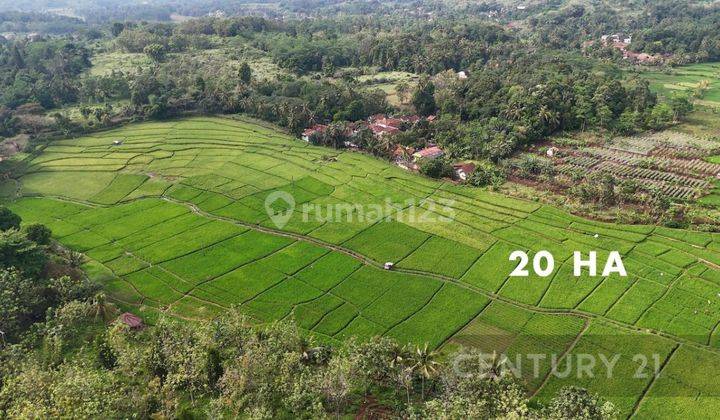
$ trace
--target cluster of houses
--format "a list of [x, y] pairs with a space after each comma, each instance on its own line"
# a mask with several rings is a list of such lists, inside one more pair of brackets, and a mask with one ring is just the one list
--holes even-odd
[[[392, 158], [394, 163], [405, 170], [414, 171], [419, 171], [419, 163], [423, 161], [432, 160], [443, 157], [445, 153], [438, 145], [432, 145], [418, 150], [400, 145], [396, 145]], [[476, 169], [476, 164], [469, 162], [453, 164], [454, 179], [465, 182]]]
[[[367, 128], [377, 137], [381, 137], [398, 133], [407, 127], [410, 127], [421, 120], [422, 117], [415, 115], [408, 116], [390, 117], [383, 114], [377, 114], [368, 118], [368, 120], [347, 124], [347, 133], [349, 138], [363, 128]], [[304, 141], [309, 142], [312, 136], [323, 132], [327, 129], [328, 125], [316, 124], [303, 131], [302, 138]], [[424, 119], [430, 122], [434, 121], [435, 116], [429, 116]]]
[[0, 38], [4, 38], [4, 39], [9, 41], [16, 40], [25, 40], [33, 42], [37, 41], [42, 39], [42, 35], [37, 32], [32, 32], [24, 34], [25, 33], [9, 32], [0, 32]]
[[[384, 137], [398, 133], [421, 121], [422, 117], [416, 115], [391, 117], [381, 114], [370, 116], [366, 121], [347, 124], [346, 128], [348, 139], [362, 128], [367, 128], [377, 137]], [[407, 147], [397, 144], [392, 154], [392, 160], [397, 166], [410, 171], [419, 171], [419, 162], [441, 158], [446, 154], [439, 146], [432, 144], [417, 150], [411, 147]], [[458, 163], [453, 166], [456, 180], [465, 181], [477, 167], [472, 163]], [[316, 124], [303, 131], [301, 138], [308, 143], [312, 136], [323, 133], [329, 126], [321, 124]], [[357, 145], [347, 140], [345, 146], [352, 149], [357, 149]], [[435, 121], [435, 116], [424, 117], [429, 122]]]
[[[628, 50], [629, 45], [632, 43], [632, 36], [618, 33], [614, 34], [610, 34], [602, 35], [600, 40], [603, 46], [609, 46], [620, 51], [623, 55], [624, 59], [638, 63], [645, 64], [655, 64], [662, 61], [663, 57], [657, 55], [653, 55], [645, 53], [638, 53]], [[585, 45], [591, 45], [593, 41], [591, 41]]]

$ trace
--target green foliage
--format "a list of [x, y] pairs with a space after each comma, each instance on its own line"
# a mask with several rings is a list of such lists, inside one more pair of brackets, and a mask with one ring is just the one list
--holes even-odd
[[594, 173], [581, 183], [574, 186], [571, 190], [571, 194], [576, 195], [582, 202], [595, 202], [602, 206], [610, 206], [616, 203], [617, 196], [616, 189], [617, 181], [612, 174], [605, 172]]
[[582, 419], [610, 419], [617, 417], [617, 411], [611, 403], [601, 401], [597, 396], [590, 394], [587, 390], [575, 387], [565, 387], [553, 398], [546, 409], [545, 414], [549, 419], [565, 419], [569, 418]]
[[33, 223], [23, 227], [28, 239], [34, 242], [39, 245], [45, 245], [49, 244], [52, 235], [52, 231], [49, 228], [42, 224], [37, 223]]
[[[89, 326], [82, 303], [73, 301], [51, 314], [42, 332], [43, 348], [29, 353], [4, 353], [12, 366], [0, 389], [0, 405], [9, 416], [148, 417], [156, 416], [181, 417], [186, 413], [198, 411], [233, 417], [256, 413], [266, 416], [343, 416], [357, 412], [356, 402], [369, 392], [381, 394], [390, 413], [411, 413], [411, 417], [479, 416], [492, 417], [515, 414], [530, 416], [560, 414], [570, 412], [589, 413], [602, 420], [612, 413], [612, 405], [586, 392], [574, 389], [572, 394], [564, 393], [547, 408], [530, 406], [521, 384], [498, 371], [498, 376], [488, 376], [486, 371], [469, 370], [471, 375], [459, 374], [426, 346], [402, 346], [390, 339], [377, 337], [366, 341], [353, 340], [329, 347], [299, 333], [293, 325], [284, 322], [254, 327], [236, 309], [217, 320], [188, 324], [163, 317], [146, 331], [132, 332], [121, 324], [89, 333], [78, 330]], [[83, 341], [72, 342], [68, 333], [86, 335], [92, 342], [91, 362], [86, 362]], [[66, 357], [55, 360], [53, 366], [44, 365], [43, 360], [55, 353], [60, 346]]]
[[119, 36], [121, 32], [125, 29], [125, 25], [121, 22], [113, 22], [111, 26], [111, 34], [115, 37]]
[[125, 417], [142, 411], [143, 396], [125, 385], [117, 373], [105, 370], [94, 369], [79, 362], [62, 364], [57, 370], [46, 369], [37, 364], [32, 364], [6, 381], [0, 393], [0, 402], [6, 415], [13, 417]]
[[420, 173], [430, 177], [438, 179], [441, 178], [452, 177], [453, 173], [453, 167], [449, 162], [442, 158], [436, 158], [434, 159], [426, 159], [420, 163], [419, 167]]
[[2, 321], [0, 324], [0, 330], [6, 334], [8, 340], [13, 340], [32, 323], [41, 317], [42, 286], [33, 279], [23, 275], [18, 270], [12, 269], [2, 269], [0, 272], [0, 313]]
[[672, 107], [665, 103], [661, 103], [654, 106], [650, 114], [649, 121], [649, 126], [654, 129], [660, 129], [668, 125], [672, 122], [674, 117], [674, 113]]
[[512, 170], [514, 170], [518, 172], [520, 176], [527, 178], [535, 178], [543, 176], [553, 176], [555, 171], [552, 162], [544, 158], [529, 154], [525, 154], [517, 159], [513, 159], [509, 164]]
[[0, 230], [4, 231], [11, 229], [19, 229], [22, 220], [21, 217], [11, 211], [11, 210], [4, 206], [0, 206]]
[[28, 239], [24, 232], [13, 229], [0, 232], [0, 267], [7, 269], [14, 267], [26, 275], [33, 277], [38, 275], [43, 269], [47, 260], [47, 257], [43, 249], [34, 242]]
[[149, 56], [149, 57], [155, 61], [162, 61], [164, 58], [166, 53], [164, 45], [159, 44], [148, 44], [143, 48], [143, 52]]
[[328, 125], [326, 129], [321, 132], [317, 132], [310, 136], [310, 142], [316, 145], [330, 147], [338, 149], [345, 147], [345, 142], [349, 140], [349, 139], [345, 125], [341, 123], [333, 123]]
[[506, 181], [506, 174], [502, 169], [495, 165], [483, 162], [476, 165], [475, 171], [471, 174], [467, 180], [467, 183], [474, 186], [481, 187], [490, 185], [497, 187]]
[[[76, 77], [91, 65], [89, 58], [90, 52], [83, 46], [68, 40], [54, 39], [49, 39], [35, 42], [23, 43], [13, 43], [9, 48], [10, 59], [1, 61], [0, 72], [3, 76], [0, 106], [16, 107], [20, 105], [32, 102], [38, 103], [45, 108], [51, 108], [61, 104], [76, 102], [78, 95], [77, 87], [68, 82]], [[3, 47], [0, 52], [4, 56], [9, 52]]]
[[10, 137], [14, 136], [17, 132], [19, 127], [19, 123], [18, 118], [14, 116], [13, 112], [4, 106], [0, 106], [0, 136]]
[[250, 83], [252, 78], [252, 70], [248, 64], [244, 62], [243, 62], [240, 67], [238, 75], [240, 80], [244, 83]]
[[417, 113], [423, 116], [426, 116], [434, 114], [437, 107], [434, 99], [435, 89], [433, 82], [426, 78], [419, 82], [417, 87], [412, 96], [412, 103]]

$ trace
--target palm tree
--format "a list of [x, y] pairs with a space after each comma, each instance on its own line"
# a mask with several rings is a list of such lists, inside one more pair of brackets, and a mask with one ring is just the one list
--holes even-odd
[[409, 360], [411, 355], [406, 346], [402, 346], [395, 344], [390, 350], [390, 358], [389, 367], [393, 370], [397, 368], [401, 367]]
[[559, 114], [551, 109], [544, 105], [540, 109], [538, 113], [541, 120], [551, 128], [551, 130], [557, 127], [557, 124], [559, 124]]
[[406, 392], [407, 403], [409, 406], [411, 402], [410, 395], [410, 389], [412, 386], [412, 372], [410, 367], [397, 372], [396, 381], [405, 388]]
[[420, 374], [421, 382], [421, 397], [424, 401], [425, 391], [425, 381], [432, 378], [437, 374], [440, 364], [435, 360], [437, 357], [437, 353], [429, 350], [427, 342], [423, 347], [417, 346], [413, 356], [413, 363], [409, 369], [412, 372], [417, 372]]
[[396, 92], [400, 103], [403, 104], [406, 102], [408, 94], [410, 91], [410, 87], [406, 80], [400, 80], [396, 85]]
[[493, 351], [492, 358], [488, 362], [485, 367], [485, 375], [490, 379], [495, 381], [499, 380], [507, 374], [507, 369], [506, 365], [507, 359], [505, 355], [499, 354]]
[[92, 301], [91, 305], [89, 309], [89, 314], [95, 318], [102, 318], [106, 322], [114, 318], [118, 311], [117, 307], [112, 303], [107, 301], [105, 293], [100, 293], [96, 294]]

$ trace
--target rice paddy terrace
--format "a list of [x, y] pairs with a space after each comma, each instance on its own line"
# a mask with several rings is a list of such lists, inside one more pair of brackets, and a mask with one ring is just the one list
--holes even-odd
[[699, 105], [705, 106], [716, 109], [720, 107], [720, 63], [702, 63], [683, 66], [663, 71], [646, 71], [642, 73], [643, 77], [649, 80], [652, 89], [662, 95], [668, 96], [676, 92], [693, 92], [701, 89], [703, 93], [697, 103]]
[[[138, 124], [85, 137], [54, 142], [29, 163], [26, 174], [1, 186], [10, 207], [26, 221], [49, 225], [58, 241], [87, 255], [86, 268], [119, 304], [150, 319], [162, 311], [186, 319], [217, 317], [234, 304], [258, 322], [292, 318], [299, 327], [327, 341], [384, 334], [400, 340], [450, 349], [462, 345], [511, 354], [546, 353], [570, 362], [577, 353], [622, 353], [611, 375], [584, 377], [551, 375], [550, 358], [541, 360], [537, 373], [522, 371], [529, 391], [542, 400], [566, 384], [579, 384], [614, 401], [626, 417], [713, 415], [720, 409], [720, 387], [711, 374], [720, 361], [720, 235], [646, 226], [611, 225], [577, 218], [554, 208], [420, 177], [363, 154], [313, 147], [274, 130], [248, 122], [218, 118], [197, 118], [168, 122]], [[572, 251], [596, 251], [602, 263], [610, 251], [620, 251], [629, 276], [573, 277]], [[518, 249], [533, 253], [546, 249], [554, 255], [557, 267], [550, 277], [508, 277], [515, 265], [507, 256]], [[294, 212], [282, 199], [271, 202], [273, 213], [288, 215], [285, 223], [276, 225], [265, 207], [281, 190], [294, 198]], [[385, 211], [381, 221], [361, 214], [367, 206]], [[327, 217], [326, 208], [344, 208], [342, 217]], [[384, 262], [395, 262], [394, 270], [382, 270]]]

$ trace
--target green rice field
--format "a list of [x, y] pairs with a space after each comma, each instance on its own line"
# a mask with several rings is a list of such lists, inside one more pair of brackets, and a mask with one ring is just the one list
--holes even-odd
[[[258, 323], [293, 319], [301, 329], [325, 341], [380, 335], [449, 351], [462, 346], [511, 354], [555, 353], [562, 362], [584, 353], [621, 353], [613, 375], [577, 378], [552, 375], [549, 360], [540, 361], [537, 374], [523, 376], [529, 391], [542, 401], [566, 384], [577, 383], [613, 401], [625, 416], [648, 417], [712, 416], [720, 410], [719, 386], [711, 374], [720, 361], [720, 235], [650, 226], [607, 224], [583, 219], [548, 206], [418, 176], [364, 154], [314, 147], [271, 128], [243, 120], [202, 117], [174, 121], [142, 123], [53, 143], [31, 161], [23, 177], [0, 184], [4, 202], [27, 223], [45, 223], [59, 242], [88, 256], [85, 267], [118, 304], [150, 321], [163, 312], [188, 320], [218, 317], [235, 305]], [[601, 269], [609, 251], [620, 251], [629, 276], [573, 277], [572, 251], [597, 251]], [[512, 250], [551, 251], [557, 267], [549, 277], [508, 277], [515, 264], [507, 259]], [[294, 208], [284, 201], [266, 202], [281, 191], [294, 198]], [[286, 224], [276, 225], [268, 210], [287, 215]], [[368, 217], [368, 208], [384, 210], [383, 219]], [[335, 217], [327, 217], [327, 208], [342, 209]], [[395, 262], [394, 270], [382, 270], [385, 262]]]
[[707, 88], [704, 94], [695, 103], [712, 108], [720, 108], [720, 63], [701, 63], [672, 68], [665, 71], [655, 71], [643, 72], [642, 76], [650, 81], [651, 88], [662, 95], [667, 96], [675, 92], [684, 91], [689, 91], [694, 92], [699, 87], [701, 83], [707, 82]]

